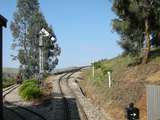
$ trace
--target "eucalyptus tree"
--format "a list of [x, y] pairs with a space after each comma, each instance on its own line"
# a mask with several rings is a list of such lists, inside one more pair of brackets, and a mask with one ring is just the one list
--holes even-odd
[[[15, 55], [12, 55], [14, 61], [18, 59], [21, 65], [20, 64], [21, 69], [23, 66], [24, 70], [23, 73], [25, 73], [25, 77], [29, 77], [28, 78], [38, 70], [39, 52], [38, 53], [39, 41], [38, 34], [42, 27], [48, 30], [49, 32], [54, 34], [54, 32], [51, 26], [48, 25], [42, 13], [40, 12], [39, 7], [40, 7], [39, 4], [38, 0], [17, 0], [17, 3], [16, 10], [13, 15], [13, 21], [11, 22], [10, 29], [11, 29], [13, 38], [12, 47], [13, 50], [17, 50], [19, 52]], [[49, 58], [48, 56], [50, 48], [55, 48], [53, 49], [61, 51], [60, 50], [59, 46], [54, 47], [49, 38], [44, 38], [45, 44], [44, 43], [45, 60], [44, 58], [45, 66], [45, 70], [52, 69], [54, 69], [55, 65], [53, 62], [54, 66], [52, 66], [50, 69], [48, 60]], [[55, 57], [59, 55], [60, 55], [60, 51], [59, 54], [53, 55], [49, 57]], [[55, 61], [58, 65], [57, 60]]]
[[144, 56], [143, 63], [146, 63], [148, 59], [150, 51], [151, 44], [150, 43], [150, 35], [152, 31], [156, 32], [157, 33], [159, 32], [160, 24], [160, 1], [154, 0], [113, 0], [113, 4], [112, 9], [118, 17], [113, 20], [113, 29], [119, 33], [121, 37], [121, 39], [119, 42], [120, 46], [123, 48], [126, 53], [130, 53], [132, 54], [136, 52], [137, 53], [139, 53], [141, 48], [143, 47], [143, 42], [147, 43], [144, 49]]

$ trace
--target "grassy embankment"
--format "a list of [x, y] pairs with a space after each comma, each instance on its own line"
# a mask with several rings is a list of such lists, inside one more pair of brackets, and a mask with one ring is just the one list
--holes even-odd
[[[85, 92], [87, 96], [91, 98], [94, 103], [99, 105], [104, 108], [105, 112], [110, 115], [113, 119], [114, 120], [124, 120], [124, 109], [130, 102], [134, 102], [136, 106], [140, 109], [140, 114], [141, 120], [146, 120], [147, 113], [146, 109], [146, 85], [151, 84], [160, 84], [160, 51], [155, 51], [157, 52], [153, 53], [150, 59], [148, 64], [142, 65], [143, 64], [135, 65], [134, 66], [135, 60], [138, 62], [135, 58], [127, 56], [120, 56], [109, 60], [101, 61], [95, 64], [95, 76], [93, 79], [92, 74], [92, 70], [90, 69], [85, 71], [82, 75], [84, 79], [81, 83], [81, 85]], [[109, 69], [113, 70], [112, 71], [112, 85], [110, 89], [108, 86], [108, 77], [106, 73], [104, 71]]]

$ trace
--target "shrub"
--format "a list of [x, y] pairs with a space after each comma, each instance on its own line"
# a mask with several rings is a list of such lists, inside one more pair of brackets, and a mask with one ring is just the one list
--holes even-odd
[[19, 93], [21, 97], [25, 100], [31, 100], [36, 99], [40, 97], [41, 97], [42, 93], [42, 92], [38, 86], [37, 81], [35, 80], [26, 80], [22, 85], [19, 90]]
[[25, 80], [20, 88], [20, 91], [24, 91], [23, 90], [27, 88], [25, 87], [32, 86], [36, 86], [34, 85], [38, 84], [36, 80]]
[[102, 62], [95, 62], [94, 64], [93, 62], [95, 69], [101, 68], [100, 67], [102, 66], [101, 63]]
[[44, 79], [45, 79], [51, 74], [47, 73], [44, 73], [43, 78]]
[[142, 59], [144, 58], [137, 56], [136, 57], [132, 57], [132, 61], [127, 65], [130, 66], [134, 66], [138, 65], [142, 63]]
[[102, 66], [101, 65], [101, 69], [104, 76], [107, 75], [108, 71], [112, 71], [112, 68], [110, 67], [106, 68], [108, 67]]

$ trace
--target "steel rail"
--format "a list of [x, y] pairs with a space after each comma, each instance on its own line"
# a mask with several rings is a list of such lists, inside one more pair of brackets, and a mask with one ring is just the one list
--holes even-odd
[[47, 120], [45, 117], [34, 111], [27, 108], [23, 107], [19, 105], [17, 105], [7, 101], [5, 101], [5, 104], [8, 105], [16, 107], [24, 110], [31, 113], [32, 114], [37, 116], [43, 120]]
[[[7, 104], [5, 105], [9, 105], [17, 107], [21, 109], [23, 109], [37, 116], [43, 120], [48, 120], [45, 118], [41, 115], [36, 112], [34, 112], [34, 111], [27, 108], [23, 107], [19, 105], [17, 105], [6, 100], [5, 100], [4, 105]], [[7, 95], [13, 91], [15, 89], [21, 85], [16, 85], [14, 86], [9, 89], [8, 90], [3, 96], [3, 98], [4, 100], [6, 95]], [[18, 114], [16, 115], [20, 114], [14, 110], [12, 110], [12, 112], [14, 111], [14, 112]], [[10, 109], [11, 112], [11, 110], [9, 107], [8, 110]]]
[[14, 110], [10, 108], [3, 106], [3, 109], [6, 109], [10, 111], [16, 115], [21, 119], [23, 120], [27, 120], [25, 117]]
[[[15, 90], [16, 88], [19, 87], [20, 85], [16, 85], [5, 91], [2, 91], [7, 93], [4, 93], [3, 98], [5, 98], [5, 96], [12, 92], [12, 91]], [[7, 91], [7, 92], [6, 91]]]
[[[88, 117], [87, 116], [82, 105], [81, 104], [77, 96], [71, 87], [69, 86], [69, 79], [75, 72], [74, 72], [68, 76], [68, 78], [66, 79], [67, 81], [66, 82], [67, 82], [67, 86], [71, 91], [75, 98], [76, 98], [76, 101], [81, 111], [83, 117], [83, 120], [88, 120]], [[77, 72], [77, 71], [76, 71]]]
[[69, 73], [65, 73], [65, 74], [61, 76], [58, 80], [58, 83], [60, 91], [62, 95], [63, 102], [64, 106], [64, 118], [65, 120], [69, 120], [69, 109], [68, 104], [63, 92], [61, 84], [61, 80]]
[[14, 84], [10, 85], [10, 86], [3, 89], [3, 93], [4, 92], [10, 89], [16, 85], [17, 84]]

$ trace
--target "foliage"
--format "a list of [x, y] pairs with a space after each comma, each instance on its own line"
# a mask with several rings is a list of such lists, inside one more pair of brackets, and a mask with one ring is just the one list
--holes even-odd
[[[17, 8], [13, 15], [13, 19], [14, 19], [11, 23], [10, 28], [12, 32], [12, 35], [14, 39], [12, 45], [12, 49], [18, 49], [18, 54], [16, 55], [12, 55], [14, 61], [18, 59], [20, 63], [21, 64], [20, 69], [24, 74], [25, 78], [30, 78], [31, 75], [37, 72], [39, 65], [38, 67], [39, 55], [39, 41], [38, 34], [42, 27], [49, 31], [49, 32], [54, 34], [55, 37], [55, 34], [53, 30], [52, 31], [52, 26], [49, 26], [46, 21], [43, 15], [40, 11], [39, 9], [39, 5], [38, 0], [18, 0], [17, 3]], [[45, 40], [43, 52], [44, 50], [44, 56], [45, 70], [53, 70], [58, 63], [58, 61], [57, 57], [60, 53], [60, 49], [58, 45], [53, 45], [50, 40], [49, 38], [44, 38], [43, 40], [44, 42]], [[50, 51], [51, 48], [54, 48], [54, 53], [57, 52], [57, 54], [53, 54], [49, 56], [48, 55]], [[49, 57], [52, 58], [54, 58], [54, 60], [49, 66], [48, 63]]]
[[[113, 0], [113, 4], [112, 9], [114, 12], [118, 17], [114, 19], [113, 20], [113, 28], [121, 37], [119, 42], [118, 42], [120, 46], [124, 49], [125, 54], [129, 54], [130, 53], [133, 55], [139, 55], [140, 51], [141, 53], [141, 48], [144, 47], [144, 39], [145, 41], [148, 52], [146, 55], [148, 56], [148, 55], [150, 51], [150, 40], [149, 36], [151, 32], [153, 32], [157, 34], [159, 33], [160, 25], [160, 2], [156, 0]], [[144, 36], [147, 36], [145, 40], [144, 38]]]
[[97, 69], [101, 67], [101, 62], [100, 61], [98, 62], [93, 63], [96, 70]]
[[31, 100], [39, 98], [42, 94], [42, 92], [38, 86], [38, 84], [36, 80], [26, 80], [19, 89], [19, 93], [21, 97], [25, 100]]
[[109, 70], [111, 72], [112, 71], [111, 67], [107, 67], [102, 65], [101, 68], [103, 75], [105, 75], [106, 76]]
[[[105, 66], [105, 68], [112, 68], [112, 72], [111, 76], [112, 82], [111, 88], [108, 87], [108, 80], [107, 76], [104, 75], [100, 69], [95, 69], [95, 76], [93, 80], [92, 73], [92, 69], [84, 70], [83, 74], [82, 72], [82, 77], [84, 80], [80, 82], [80, 84], [84, 91], [87, 97], [90, 97], [92, 100], [100, 105], [105, 108], [110, 108], [112, 109], [106, 109], [111, 111], [109, 112], [114, 114], [111, 115], [115, 118], [112, 119], [118, 120], [122, 120], [126, 119], [121, 117], [124, 116], [118, 112], [119, 116], [115, 116], [116, 111], [121, 111], [122, 114], [124, 109], [128, 104], [128, 103], [133, 102], [136, 104], [141, 102], [142, 103], [143, 103], [143, 99], [141, 99], [144, 94], [145, 96], [145, 83], [149, 84], [150, 83], [147, 79], [149, 78], [151, 80], [151, 85], [155, 79], [157, 81], [153, 84], [158, 84], [160, 83], [159, 78], [160, 55], [160, 49], [155, 49], [153, 54], [151, 55], [154, 55], [152, 59], [150, 57], [150, 60], [148, 64], [144, 65], [128, 66], [130, 64], [134, 63], [136, 58], [137, 59], [139, 58], [137, 57], [130, 56], [128, 55], [115, 57], [115, 58], [104, 61], [101, 62], [101, 66]], [[142, 104], [140, 108], [142, 111], [146, 109], [143, 104]], [[111, 108], [114, 108], [114, 112], [113, 109]]]
[[111, 71], [112, 70], [111, 67], [107, 67], [103, 65], [103, 60], [99, 61], [98, 61], [94, 63], [94, 68], [96, 69], [100, 69], [101, 72], [102, 70], [103, 75], [107, 75], [108, 71]]
[[50, 74], [48, 73], [44, 73], [43, 76], [44, 81]]
[[134, 57], [132, 57], [132, 61], [127, 65], [129, 66], [134, 66], [138, 65], [142, 63], [142, 57], [136, 56]]

